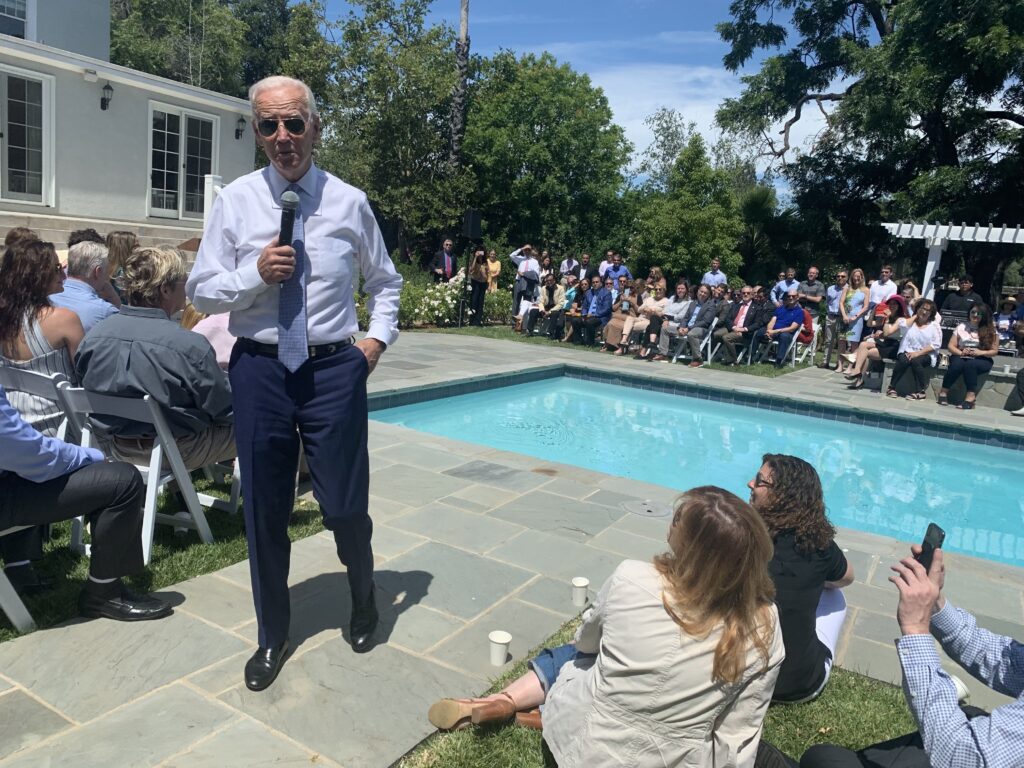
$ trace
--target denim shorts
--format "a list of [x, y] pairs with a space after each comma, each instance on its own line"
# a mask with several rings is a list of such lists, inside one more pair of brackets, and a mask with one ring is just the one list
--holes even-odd
[[546, 694], [550, 688], [554, 684], [563, 665], [569, 661], [580, 660], [593, 660], [597, 655], [578, 652], [572, 643], [552, 648], [543, 649], [538, 656], [528, 662], [530, 667], [536, 674]]

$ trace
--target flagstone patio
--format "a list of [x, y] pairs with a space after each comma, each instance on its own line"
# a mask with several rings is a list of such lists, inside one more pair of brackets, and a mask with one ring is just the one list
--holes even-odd
[[[246, 562], [191, 580], [162, 593], [177, 606], [168, 620], [130, 625], [106, 621], [75, 621], [0, 644], [0, 767], [279, 766], [317, 765], [368, 768], [389, 766], [430, 733], [425, 710], [436, 697], [484, 691], [497, 669], [488, 664], [487, 632], [499, 628], [512, 632], [511, 658], [520, 659], [575, 613], [568, 579], [583, 574], [596, 588], [624, 557], [645, 559], [662, 550], [668, 520], [627, 513], [621, 503], [642, 500], [667, 510], [676, 490], [371, 422], [371, 509], [382, 621], [379, 647], [361, 657], [347, 644], [348, 589], [329, 534], [318, 534], [293, 545], [292, 560], [293, 643], [299, 647], [271, 689], [255, 695], [242, 686], [242, 668], [256, 637]], [[583, 351], [450, 335], [404, 334], [371, 378], [371, 392], [398, 391], [564, 363], [709, 386], [902, 413], [910, 404], [835, 387], [833, 374], [811, 368], [775, 379], [610, 358]], [[838, 538], [857, 571], [857, 582], [846, 591], [850, 609], [837, 660], [840, 665], [884, 680], [899, 681], [899, 668], [894, 648], [896, 591], [887, 581], [889, 563], [906, 552], [906, 543], [844, 529]], [[1024, 570], [951, 553], [948, 557], [947, 593], [993, 631], [1024, 639]], [[1011, 434], [1024, 435], [1024, 421], [978, 408], [971, 421]], [[911, 406], [926, 421], [939, 425], [965, 416], [925, 403]], [[1007, 700], [971, 680], [972, 703], [992, 707]]]

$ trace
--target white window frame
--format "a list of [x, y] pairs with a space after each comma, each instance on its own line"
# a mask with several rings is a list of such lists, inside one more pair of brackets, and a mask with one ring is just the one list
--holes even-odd
[[[24, 24], [24, 32], [23, 39], [33, 41], [35, 41], [36, 25], [36, 11], [35, 0], [25, 0], [25, 18], [22, 20]], [[2, 13], [3, 17], [16, 19], [16, 16], [12, 16], [6, 13]]]
[[[40, 200], [27, 200], [3, 196], [3, 186], [0, 182], [0, 201], [11, 204], [40, 207], [55, 207], [55, 170], [56, 144], [53, 117], [55, 113], [55, 76], [0, 63], [0, 76], [12, 75], [18, 77], [40, 81], [42, 85], [42, 129], [43, 133], [42, 144], [43, 149], [42, 168], [42, 192]], [[5, 160], [6, 144], [4, 139], [0, 139], [0, 174], [6, 172], [6, 164]], [[0, 106], [0, 115], [6, 114], [7, 105]]]
[[153, 208], [152, 200], [153, 112], [158, 111], [179, 115], [179, 162], [184, 163], [187, 138], [185, 131], [187, 118], [191, 117], [210, 121], [212, 126], [211, 167], [210, 174], [219, 175], [220, 117], [221, 116], [150, 99], [147, 116], [146, 195], [146, 211], [148, 217], [203, 222], [203, 212], [193, 213], [185, 213], [185, 168], [183, 163], [179, 170], [178, 207], [175, 215], [169, 209]]

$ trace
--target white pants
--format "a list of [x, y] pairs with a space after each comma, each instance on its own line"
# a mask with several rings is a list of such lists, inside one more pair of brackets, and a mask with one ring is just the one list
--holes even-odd
[[842, 589], [824, 588], [816, 610], [816, 623], [815, 627], [817, 638], [829, 649], [829, 655], [825, 661], [825, 676], [819, 688], [812, 694], [803, 699], [790, 703], [803, 703], [811, 701], [818, 697], [828, 683], [838, 641], [845, 619], [847, 611], [847, 604]]

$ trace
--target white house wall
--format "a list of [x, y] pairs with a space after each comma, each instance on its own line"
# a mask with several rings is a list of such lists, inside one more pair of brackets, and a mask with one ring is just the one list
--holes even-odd
[[149, 172], [150, 102], [156, 102], [219, 118], [214, 124], [216, 137], [212, 173], [221, 175], [226, 183], [252, 170], [254, 163], [254, 145], [251, 126], [247, 124], [241, 141], [234, 138], [238, 117], [247, 115], [241, 101], [238, 110], [227, 110], [207, 104], [199, 104], [164, 93], [157, 93], [123, 82], [112, 82], [113, 98], [107, 110], [101, 110], [102, 88], [107, 81], [101, 73], [96, 82], [88, 82], [82, 73], [7, 56], [0, 43], [0, 63], [54, 77], [54, 113], [51, 122], [53, 133], [55, 185], [52, 208], [6, 200], [0, 202], [0, 210], [35, 215], [51, 214], [65, 216], [160, 224], [202, 225], [196, 219], [184, 218], [179, 220], [147, 216]]
[[109, 60], [111, 12], [109, 0], [36, 0], [35, 36], [30, 38], [41, 44], [103, 60]]

